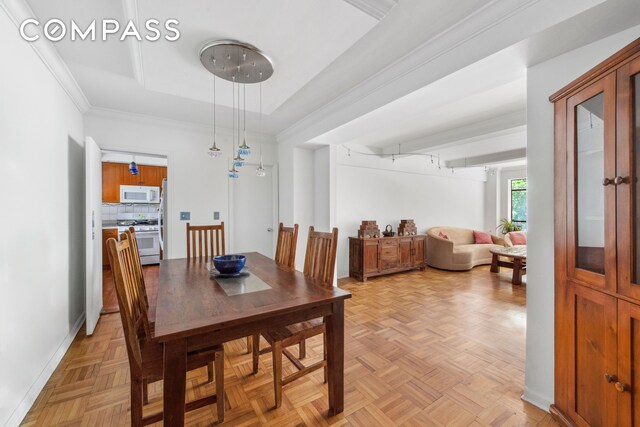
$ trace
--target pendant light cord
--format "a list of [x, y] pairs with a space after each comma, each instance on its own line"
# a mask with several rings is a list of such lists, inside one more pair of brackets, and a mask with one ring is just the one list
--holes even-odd
[[214, 112], [213, 116], [214, 134], [214, 144], [215, 146], [216, 138], [216, 77], [214, 74], [213, 86], [214, 104], [213, 108]]

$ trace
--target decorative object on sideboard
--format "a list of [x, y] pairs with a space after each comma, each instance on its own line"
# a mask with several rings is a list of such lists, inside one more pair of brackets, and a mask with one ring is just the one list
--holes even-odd
[[[232, 110], [233, 120], [232, 155], [233, 163], [228, 175], [230, 179], [239, 177], [237, 168], [244, 167], [245, 159], [241, 156], [247, 156], [251, 154], [251, 149], [247, 143], [246, 108], [246, 85], [260, 83], [260, 126], [261, 128], [262, 105], [262, 82], [270, 78], [273, 73], [273, 63], [265, 54], [255, 47], [249, 44], [233, 40], [218, 40], [206, 44], [200, 51], [200, 60], [203, 66], [214, 75], [214, 131], [213, 146], [207, 151], [211, 157], [218, 157], [222, 154], [216, 143], [216, 76], [231, 82], [233, 105]], [[256, 171], [257, 176], [262, 177], [266, 175], [262, 160], [262, 152], [259, 166]]]
[[393, 232], [393, 229], [391, 225], [390, 224], [386, 226], [385, 231], [382, 232], [383, 236], [386, 237], [393, 237], [395, 234], [395, 232]]
[[398, 227], [398, 236], [408, 236], [417, 235], [417, 228], [415, 224], [413, 219], [402, 219]]
[[363, 220], [360, 227], [358, 231], [358, 238], [377, 238], [381, 236], [380, 229], [379, 229], [375, 220]]

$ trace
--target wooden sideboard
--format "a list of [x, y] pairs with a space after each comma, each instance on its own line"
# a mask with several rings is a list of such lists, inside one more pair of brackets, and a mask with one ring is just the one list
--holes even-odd
[[405, 236], [374, 238], [365, 238], [349, 237], [349, 276], [364, 281], [370, 277], [416, 269], [424, 269], [426, 265], [426, 235], [415, 235], [411, 236]]

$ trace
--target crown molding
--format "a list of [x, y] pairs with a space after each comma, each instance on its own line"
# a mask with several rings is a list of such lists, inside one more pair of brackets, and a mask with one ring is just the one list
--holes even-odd
[[379, 21], [381, 21], [397, 3], [399, 0], [343, 0], [370, 16]]
[[459, 22], [427, 40], [405, 56], [365, 79], [360, 83], [280, 132], [277, 137], [279, 142], [284, 141], [300, 144], [304, 143], [315, 137], [351, 120], [363, 114], [362, 110], [367, 108], [364, 104], [370, 104], [374, 97], [378, 100], [385, 98], [381, 106], [398, 96], [391, 98], [391, 84], [397, 84], [406, 94], [412, 92], [406, 88], [415, 83], [421, 87], [431, 82], [425, 82], [425, 75], [429, 75], [429, 69], [440, 58], [455, 51], [474, 39], [484, 35], [504, 22], [544, 0], [514, 0], [510, 1], [492, 0], [487, 3]]
[[[113, 109], [98, 107], [92, 107], [85, 113], [85, 118], [98, 118], [112, 120], [117, 120], [157, 127], [168, 127], [181, 130], [202, 133], [213, 134], [214, 126], [193, 122], [183, 121], [156, 116]], [[269, 134], [252, 132], [247, 131], [247, 135], [252, 138], [264, 143], [276, 143], [275, 136]], [[231, 138], [234, 134], [232, 129], [218, 126], [216, 133], [219, 136], [227, 137]]]
[[[88, 100], [66, 64], [59, 54], [53, 43], [42, 37], [36, 41], [32, 42], [23, 41], [30, 45], [76, 106], [81, 113], [87, 112], [91, 106]], [[36, 17], [31, 7], [27, 4], [25, 0], [0, 0], [0, 7], [7, 15], [15, 25], [17, 31], [23, 20]]]
[[[128, 37], [127, 43], [128, 42], [134, 77], [137, 82], [143, 87], [145, 87], [145, 83], [143, 63], [143, 57], [141, 41], [138, 40], [134, 37]], [[122, 0], [124, 16], [127, 21], [132, 20], [136, 25], [139, 29], [138, 3], [137, 0]]]

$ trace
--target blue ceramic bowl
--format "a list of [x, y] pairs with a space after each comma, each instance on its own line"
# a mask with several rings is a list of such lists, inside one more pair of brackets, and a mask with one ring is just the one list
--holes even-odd
[[216, 269], [222, 274], [228, 275], [229, 274], [236, 274], [240, 272], [244, 267], [246, 262], [246, 257], [243, 255], [224, 255], [220, 256], [213, 257], [213, 262]]

